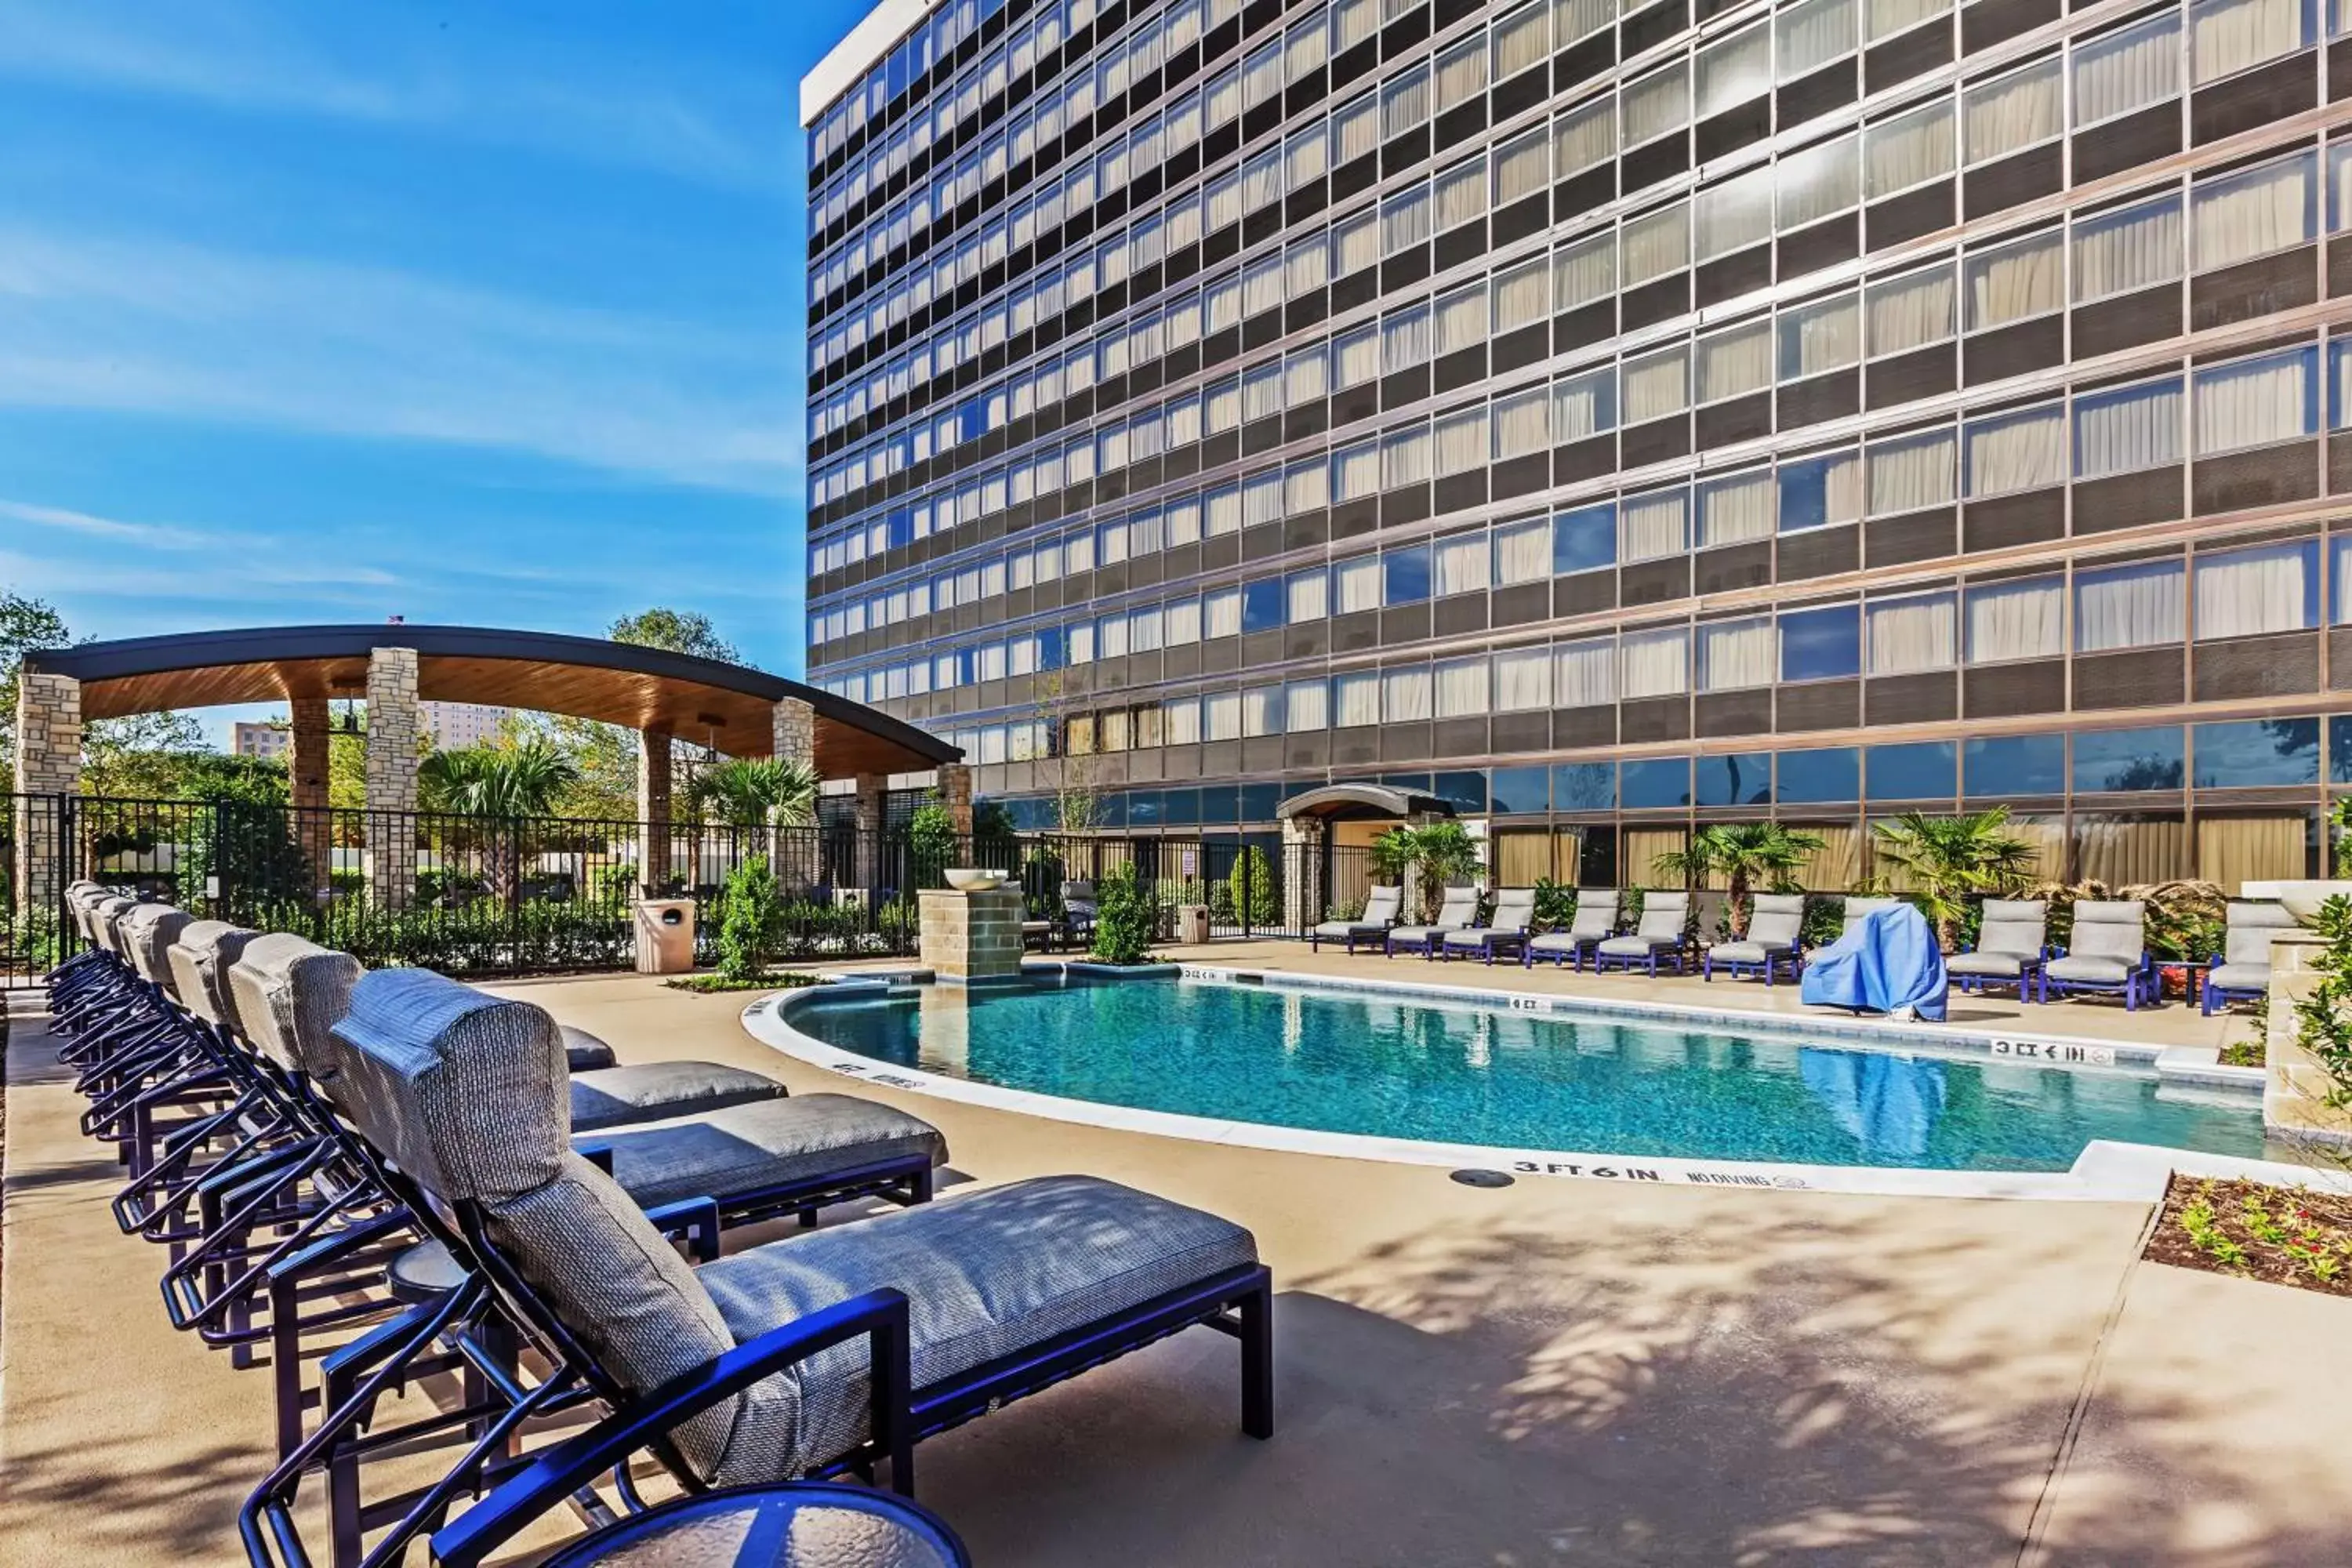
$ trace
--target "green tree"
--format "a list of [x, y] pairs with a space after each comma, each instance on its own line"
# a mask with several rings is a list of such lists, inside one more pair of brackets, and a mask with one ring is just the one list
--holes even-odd
[[917, 808], [908, 822], [906, 832], [911, 879], [917, 888], [938, 888], [945, 885], [944, 869], [959, 861], [960, 840], [950, 811], [934, 796]]
[[1157, 934], [1157, 913], [1151, 900], [1142, 891], [1132, 862], [1120, 862], [1097, 879], [1097, 914], [1089, 955], [1099, 963], [1133, 965], [1146, 961]]
[[430, 752], [418, 769], [422, 797], [427, 809], [478, 816], [514, 819], [550, 816], [563, 789], [577, 777], [576, 763], [551, 746], [536, 742], [510, 747], [478, 747]]
[[1416, 826], [1391, 828], [1377, 837], [1370, 847], [1369, 861], [1375, 879], [1384, 883], [1402, 883], [1410, 872], [1419, 874], [1421, 902], [1433, 917], [1445, 886], [1472, 882], [1485, 868], [1480, 847], [1459, 821], [1444, 819]]
[[1819, 835], [1769, 821], [1741, 824], [1710, 824], [1694, 833], [1682, 849], [1664, 852], [1654, 858], [1653, 873], [1664, 879], [1677, 879], [1693, 888], [1720, 878], [1727, 893], [1727, 916], [1734, 939], [1746, 936], [1751, 891], [1759, 885], [1776, 889], [1786, 885], [1808, 858], [1822, 849], [1825, 840]]
[[782, 900], [765, 856], [751, 856], [730, 871], [720, 895], [720, 924], [718, 941], [720, 973], [730, 981], [751, 981], [766, 973], [780, 941], [782, 925]]
[[740, 650], [719, 635], [711, 619], [703, 613], [656, 606], [636, 614], [617, 618], [607, 630], [611, 641], [661, 649], [732, 663], [743, 663]]
[[1245, 916], [1248, 922], [1255, 926], [1274, 925], [1279, 919], [1279, 900], [1269, 860], [1260, 847], [1248, 845], [1237, 855], [1228, 879], [1232, 906], [1237, 917]]
[[690, 811], [697, 816], [734, 827], [782, 826], [804, 827], [814, 823], [819, 779], [810, 764], [771, 759], [732, 759], [697, 772], [686, 793]]
[[1982, 812], [1939, 816], [1912, 811], [1874, 825], [1874, 847], [1877, 858], [1899, 876], [1878, 880], [1895, 884], [1918, 900], [1947, 947], [1954, 941], [1965, 914], [1968, 897], [2005, 894], [2020, 888], [2037, 862], [2035, 844], [2010, 830], [2007, 807], [1995, 807]]

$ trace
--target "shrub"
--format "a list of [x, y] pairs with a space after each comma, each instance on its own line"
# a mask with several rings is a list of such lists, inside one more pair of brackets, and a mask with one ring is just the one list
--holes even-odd
[[776, 884], [764, 856], [752, 856], [730, 871], [719, 898], [719, 973], [730, 980], [747, 980], [767, 971], [780, 932], [782, 910]]
[[1220, 879], [1208, 883], [1206, 901], [1212, 926], [1232, 926], [1239, 923], [1234, 900], [1233, 884], [1227, 880]]
[[1252, 925], [1273, 925], [1279, 921], [1279, 899], [1270, 863], [1263, 849], [1254, 845], [1245, 847], [1237, 857], [1228, 879], [1232, 908]]
[[1537, 880], [1534, 890], [1533, 920], [1536, 926], [1544, 930], [1563, 931], [1571, 925], [1577, 903], [1577, 889], [1571, 886], [1565, 886], [1549, 878]]
[[958, 861], [959, 837], [950, 811], [934, 797], [917, 809], [908, 823], [907, 835], [913, 881], [918, 888], [929, 889], [945, 887], [944, 869]]
[[1157, 910], [1139, 887], [1133, 865], [1122, 863], [1108, 871], [1097, 880], [1097, 911], [1090, 955], [1100, 963], [1133, 965], [1146, 961], [1157, 932]]

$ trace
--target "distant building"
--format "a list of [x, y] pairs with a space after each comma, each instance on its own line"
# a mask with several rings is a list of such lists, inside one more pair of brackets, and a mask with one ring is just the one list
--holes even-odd
[[495, 739], [511, 710], [506, 707], [459, 703], [427, 701], [422, 704], [421, 722], [424, 732], [437, 750], [459, 750], [478, 745]]
[[233, 749], [236, 755], [268, 759], [284, 757], [291, 749], [290, 729], [284, 724], [241, 722], [234, 724]]

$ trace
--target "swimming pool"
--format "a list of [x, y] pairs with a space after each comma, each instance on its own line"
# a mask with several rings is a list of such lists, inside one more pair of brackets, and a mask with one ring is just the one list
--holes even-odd
[[2094, 1139], [2260, 1158], [2265, 1147], [2255, 1098], [2178, 1092], [2147, 1068], [2056, 1068], [1944, 1053], [1925, 1038], [1914, 1053], [1825, 1044], [1799, 1026], [1656, 1022], [1265, 984], [1169, 979], [1032, 984], [983, 989], [926, 985], [804, 994], [791, 1014], [793, 1029], [863, 1059], [1003, 1088], [1107, 1105], [1277, 1127], [1509, 1149], [1562, 1149], [1798, 1164], [1992, 1172], [2065, 1172]]

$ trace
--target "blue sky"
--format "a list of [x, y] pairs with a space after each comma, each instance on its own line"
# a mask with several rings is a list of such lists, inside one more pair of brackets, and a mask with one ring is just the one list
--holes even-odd
[[386, 617], [600, 633], [614, 616], [658, 603], [707, 611], [755, 663], [796, 675], [802, 668], [803, 161], [796, 83], [863, 11], [846, 0], [325, 3], [306, 0], [0, 0], [0, 585], [56, 602], [79, 636], [111, 637], [215, 626]]

